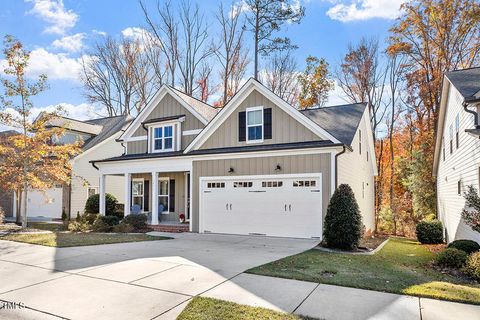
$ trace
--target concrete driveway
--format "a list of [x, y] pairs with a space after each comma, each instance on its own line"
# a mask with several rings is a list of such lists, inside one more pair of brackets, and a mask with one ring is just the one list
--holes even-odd
[[69, 248], [53, 248], [6, 241], [0, 241], [0, 300], [27, 306], [21, 309], [0, 309], [0, 319], [52, 319], [59, 318], [82, 319], [174, 319], [193, 296], [215, 294], [214, 289], [234, 278], [247, 269], [310, 249], [318, 243], [314, 240], [287, 239], [260, 237], [220, 235], [175, 234], [173, 240], [156, 241]]

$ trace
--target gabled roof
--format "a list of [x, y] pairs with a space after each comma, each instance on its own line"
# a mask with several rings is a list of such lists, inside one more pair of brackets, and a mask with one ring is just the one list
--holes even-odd
[[118, 132], [127, 124], [132, 121], [131, 117], [127, 115], [121, 115], [123, 116], [118, 116], [102, 118], [94, 119], [85, 121], [86, 124], [90, 124], [94, 125], [101, 126], [101, 131], [95, 136], [87, 140], [82, 147], [83, 151], [85, 151], [102, 142]]
[[366, 103], [359, 103], [355, 104], [349, 104], [302, 110], [301, 112], [335, 137], [343, 143], [350, 146], [355, 135], [367, 105]]
[[471, 98], [475, 96], [480, 90], [480, 67], [474, 67], [476, 68], [471, 68], [452, 71], [445, 74], [445, 75], [452, 84], [460, 93], [465, 99]]
[[[48, 120], [45, 125], [53, 127], [63, 127], [70, 130], [93, 135], [98, 135], [102, 130], [102, 126], [96, 124], [69, 118], [62, 116], [57, 116]], [[41, 113], [37, 118], [41, 118], [45, 113]]]

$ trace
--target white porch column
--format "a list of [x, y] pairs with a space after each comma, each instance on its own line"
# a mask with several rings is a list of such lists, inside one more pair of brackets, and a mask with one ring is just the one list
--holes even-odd
[[159, 223], [158, 218], [158, 172], [152, 172], [152, 180], [151, 197], [152, 209], [151, 207], [152, 215], [152, 219], [151, 223], [152, 225], [156, 225]]
[[105, 201], [105, 193], [106, 195], [105, 188], [105, 175], [103, 174], [100, 175], [99, 188], [99, 210], [101, 215], [105, 215], [106, 210]]
[[124, 174], [125, 178], [125, 191], [124, 210], [124, 216], [126, 216], [130, 214], [131, 210], [131, 175], [130, 173], [126, 173]]

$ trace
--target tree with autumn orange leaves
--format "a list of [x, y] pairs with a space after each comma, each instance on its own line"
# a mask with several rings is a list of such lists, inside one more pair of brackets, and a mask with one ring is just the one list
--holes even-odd
[[16, 134], [5, 136], [0, 145], [0, 187], [6, 190], [13, 190], [17, 195], [17, 207], [20, 211], [22, 226], [27, 227], [27, 198], [29, 190], [35, 189], [40, 190], [45, 190], [57, 184], [66, 184], [70, 179], [71, 168], [70, 159], [80, 151], [80, 143], [57, 145], [54, 141], [65, 133], [65, 128], [51, 127], [47, 126], [49, 121], [61, 113], [61, 107], [52, 113], [44, 113], [34, 121], [31, 120], [33, 104], [30, 98], [47, 89], [46, 76], [42, 75], [34, 83], [27, 80], [26, 71], [29, 61], [30, 53], [23, 48], [22, 43], [11, 36], [6, 36], [4, 40], [4, 52], [6, 63], [4, 70], [5, 77], [1, 81], [4, 91], [0, 98], [0, 123], [20, 131]]
[[314, 107], [322, 107], [328, 99], [328, 92], [334, 88], [334, 82], [330, 78], [329, 65], [325, 59], [312, 56], [308, 56], [306, 60], [306, 70], [298, 76], [298, 80], [301, 87], [299, 97], [299, 108], [304, 109]]

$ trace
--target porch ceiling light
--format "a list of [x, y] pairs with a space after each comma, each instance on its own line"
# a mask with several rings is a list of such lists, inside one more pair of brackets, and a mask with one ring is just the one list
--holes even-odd
[[230, 167], [228, 171], [228, 173], [233, 173], [234, 172], [234, 168], [232, 167]]
[[275, 168], [276, 173], [277, 172], [282, 170], [281, 166], [278, 164], [277, 164]]

